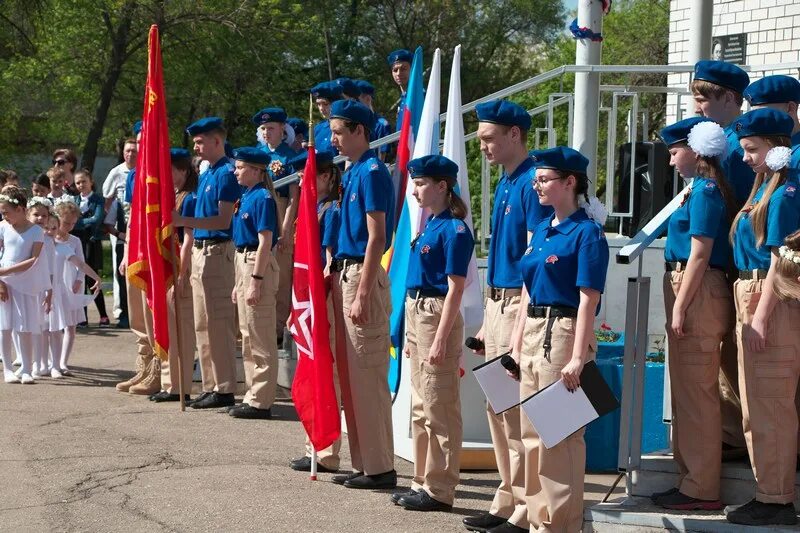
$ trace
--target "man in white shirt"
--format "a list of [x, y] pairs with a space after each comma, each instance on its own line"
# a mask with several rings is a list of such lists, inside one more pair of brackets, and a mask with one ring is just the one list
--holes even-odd
[[[124, 203], [124, 196], [127, 176], [130, 170], [135, 167], [138, 152], [136, 140], [132, 138], [126, 140], [123, 147], [123, 162], [112, 169], [109, 173], [102, 185], [102, 193], [105, 200], [105, 212], [109, 213], [116, 210], [111, 209], [115, 199], [117, 202], [117, 206], [129, 211], [129, 206]], [[118, 240], [124, 241], [125, 237], [124, 233], [117, 235], [111, 233], [110, 237], [113, 263], [115, 267], [115, 274], [119, 271], [119, 265], [122, 259], [122, 254], [117, 251]], [[125, 310], [121, 307], [119, 276], [113, 276], [113, 287], [114, 315], [118, 320]]]

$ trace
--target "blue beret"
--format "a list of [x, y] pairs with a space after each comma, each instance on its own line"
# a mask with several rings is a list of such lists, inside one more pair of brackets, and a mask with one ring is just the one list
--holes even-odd
[[361, 91], [355, 81], [350, 78], [346, 77], [340, 77], [335, 81], [340, 85], [342, 89], [342, 93], [346, 96], [353, 98], [357, 98], [361, 95]]
[[387, 62], [390, 66], [398, 62], [405, 62], [412, 63], [413, 59], [413, 54], [409, 50], [405, 49], [399, 49], [391, 52], [387, 57]]
[[327, 82], [321, 82], [310, 89], [310, 92], [314, 98], [323, 98], [332, 101], [338, 100], [342, 98], [342, 88], [338, 83], [329, 81]]
[[793, 102], [800, 103], [800, 81], [792, 77], [784, 75], [770, 75], [755, 81], [744, 91], [744, 98], [752, 105], [756, 105]]
[[526, 131], [530, 129], [532, 122], [531, 118], [523, 107], [518, 104], [505, 100], [494, 100], [476, 105], [476, 111], [479, 122], [487, 122], [510, 126], [517, 126]]
[[589, 160], [578, 151], [565, 146], [559, 146], [549, 149], [537, 151], [530, 156], [537, 168], [552, 169], [585, 174], [588, 168]]
[[[287, 160], [287, 164], [296, 172], [304, 168], [307, 161], [307, 151], [304, 150]], [[327, 164], [332, 162], [336, 154], [332, 150], [315, 151], [316, 161], [317, 165]]]
[[251, 118], [252, 123], [258, 125], [270, 122], [277, 122], [282, 123], [286, 122], [287, 116], [286, 112], [281, 107], [268, 107], [260, 110]]
[[357, 86], [362, 94], [374, 95], [375, 91], [375, 87], [369, 82], [365, 80], [354, 80]]
[[303, 120], [299, 118], [295, 117], [287, 118], [286, 123], [290, 125], [294, 131], [296, 136], [297, 135], [301, 134], [308, 138], [308, 124]]
[[205, 117], [193, 123], [186, 128], [187, 134], [194, 136], [214, 130], [219, 129], [224, 129], [224, 123], [222, 119], [218, 117]]
[[700, 60], [695, 65], [694, 79], [707, 81], [742, 94], [749, 84], [749, 77], [747, 73], [735, 64], [722, 61], [708, 60]]
[[734, 121], [733, 127], [738, 138], [740, 139], [752, 136], [780, 136], [791, 137], [792, 131], [794, 127], [794, 122], [790, 115], [784, 112], [769, 108], [762, 108], [749, 111]]
[[704, 117], [691, 117], [675, 123], [664, 128], [659, 132], [662, 139], [668, 147], [680, 142], [688, 142], [688, 136], [691, 129], [697, 124], [703, 122], [711, 121], [711, 119]]
[[191, 158], [191, 153], [187, 150], [183, 148], [171, 148], [170, 153], [171, 160], [174, 161], [178, 159], [187, 159]]
[[441, 177], [457, 179], [459, 168], [457, 164], [445, 156], [436, 154], [419, 157], [408, 162], [407, 167], [410, 178], [429, 177]]
[[235, 160], [256, 165], [268, 165], [271, 160], [271, 155], [259, 147], [244, 146], [233, 150], [232, 158]]
[[351, 100], [339, 100], [332, 104], [331, 108], [330, 119], [337, 118], [346, 120], [364, 125], [370, 129], [374, 126], [374, 114], [369, 108], [357, 101]]
[[134, 135], [138, 135], [141, 131], [143, 126], [143, 122], [144, 121], [140, 120], [133, 124], [132, 129]]

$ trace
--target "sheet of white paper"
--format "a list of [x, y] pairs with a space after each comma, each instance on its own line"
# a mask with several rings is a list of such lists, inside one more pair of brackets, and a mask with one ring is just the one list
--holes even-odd
[[499, 358], [490, 363], [473, 370], [475, 376], [494, 412], [498, 414], [519, 404], [520, 403], [519, 382], [508, 376], [505, 369], [500, 363]]
[[592, 421], [598, 418], [598, 414], [584, 392], [583, 388], [579, 388], [574, 392], [569, 392], [561, 380], [560, 380], [523, 402], [522, 407], [541, 439], [546, 448], [552, 448], [576, 431]]

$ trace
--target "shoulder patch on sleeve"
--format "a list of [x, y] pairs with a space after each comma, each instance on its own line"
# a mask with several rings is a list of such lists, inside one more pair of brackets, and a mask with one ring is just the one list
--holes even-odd
[[787, 197], [794, 198], [796, 193], [797, 188], [797, 184], [787, 184], [785, 187], [784, 192], [784, 196]]

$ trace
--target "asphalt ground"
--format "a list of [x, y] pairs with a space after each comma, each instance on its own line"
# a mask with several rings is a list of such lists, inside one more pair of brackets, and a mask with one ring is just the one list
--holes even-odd
[[[388, 491], [362, 491], [344, 488], [330, 482], [331, 474], [320, 474], [318, 481], [310, 481], [307, 474], [290, 470], [288, 461], [303, 454], [303, 431], [290, 401], [279, 401], [273, 409], [274, 419], [267, 421], [239, 420], [217, 410], [179, 412], [178, 403], [155, 404], [142, 397], [117, 392], [113, 386], [131, 375], [136, 352], [131, 332], [93, 327], [79, 333], [71, 363], [75, 376], [59, 380], [43, 378], [31, 386], [0, 384], [0, 521], [1, 531], [128, 531], [462, 531], [461, 518], [487, 510], [499, 478], [495, 472], [463, 472], [452, 513], [415, 513], [390, 504]], [[610, 475], [588, 475], [586, 482], [586, 504], [600, 500], [615, 477]], [[413, 465], [397, 457], [396, 464], [401, 486], [409, 486]], [[345, 436], [341, 466], [350, 467]], [[98, 317], [90, 315], [92, 325]]]

